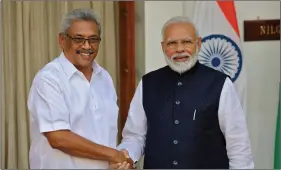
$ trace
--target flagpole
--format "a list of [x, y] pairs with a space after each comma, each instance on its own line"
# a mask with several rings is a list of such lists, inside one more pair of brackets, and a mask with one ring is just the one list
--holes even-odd
[[275, 143], [275, 147], [274, 151], [275, 149], [274, 158], [274, 169], [279, 169], [281, 168], [280, 163], [281, 155], [280, 155], [281, 150], [280, 145], [281, 145], [280, 136], [280, 117], [281, 119], [280, 115], [281, 107], [280, 109], [281, 105], [281, 86], [279, 81], [279, 94], [278, 107], [276, 128]]
[[[1, 81], [0, 86], [0, 170], [1, 170], [2, 166], [4, 168], [3, 162], [2, 161], [2, 157], [5, 155], [2, 155], [2, 137], [3, 139], [2, 134], [2, 123], [5, 121], [2, 121], [2, 106], [3, 108], [2, 103], [4, 97], [3, 93], [4, 91], [2, 90], [3, 88], [4, 81], [3, 83], [4, 78], [2, 78], [2, 74], [1, 69], [2, 71], [1, 65], [2, 67], [2, 63], [3, 55], [2, 57], [3, 52], [2, 45], [0, 45], [0, 83]], [[0, 13], [0, 39], [3, 40], [2, 37], [2, 10]], [[0, 1], [0, 9], [2, 9], [2, 4], [1, 0]], [[3, 42], [4, 41], [0, 42], [3, 43]]]

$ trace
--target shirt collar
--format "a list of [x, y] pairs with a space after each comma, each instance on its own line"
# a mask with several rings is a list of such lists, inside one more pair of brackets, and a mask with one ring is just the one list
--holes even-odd
[[[62, 51], [58, 59], [64, 71], [68, 78], [69, 79], [70, 79], [72, 75], [78, 71], [76, 67], [66, 58], [63, 52]], [[92, 65], [93, 70], [93, 74], [96, 75], [102, 71], [102, 68], [94, 61]]]

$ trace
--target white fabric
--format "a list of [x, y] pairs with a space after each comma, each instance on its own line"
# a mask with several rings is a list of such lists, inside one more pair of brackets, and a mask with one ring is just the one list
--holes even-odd
[[[244, 112], [243, 111], [238, 97], [233, 84], [230, 79], [227, 78], [224, 84], [221, 94], [219, 105], [218, 115], [220, 127], [225, 137], [226, 141], [226, 147], [229, 160], [229, 164], [231, 169], [240, 168], [246, 169], [250, 169], [254, 168], [253, 160], [251, 152], [251, 148], [248, 133]], [[143, 155], [146, 137], [147, 127], [147, 121], [144, 109], [142, 103], [142, 81], [140, 81], [135, 94], [131, 103], [129, 112], [127, 120], [125, 126], [123, 130], [123, 138], [122, 142], [118, 147], [118, 149], [127, 149], [132, 159], [135, 161], [139, 160], [142, 155]]]
[[93, 65], [93, 72], [90, 83], [85, 77], [82, 72], [78, 71], [68, 59], [67, 60], [62, 52], [59, 57], [55, 59], [48, 64], [35, 76], [30, 92], [28, 102], [28, 107], [30, 112], [31, 132], [32, 141], [30, 151], [30, 168], [39, 169], [39, 168], [48, 169], [70, 169], [77, 168], [81, 169], [85, 168], [98, 169], [108, 168], [109, 164], [107, 161], [92, 160], [71, 156], [51, 147], [42, 132], [54, 131], [62, 129], [68, 129], [81, 136], [96, 143], [116, 148], [118, 111], [117, 98], [113, 83], [111, 78], [107, 71], [94, 62]]
[[[238, 77], [235, 81], [234, 84], [244, 111], [248, 110], [247, 109], [247, 84], [246, 69], [245, 64], [243, 59], [244, 57], [241, 42], [240, 35], [237, 34], [222, 10], [219, 6], [217, 1], [196, 1], [194, 9], [194, 16], [193, 20], [195, 25], [198, 30], [199, 35], [203, 38], [210, 35], [217, 34], [223, 35], [229, 38], [236, 43], [241, 52], [242, 58], [242, 67], [240, 73]], [[234, 1], [227, 2], [223, 2], [227, 11], [231, 11], [232, 16], [236, 16], [236, 11], [228, 9], [233, 5]], [[219, 46], [220, 49], [223, 44], [224, 49], [227, 45], [222, 43], [222, 41], [218, 42], [219, 41], [209, 41], [209, 46]], [[233, 56], [237, 55], [235, 51], [232, 48], [228, 47], [225, 56]], [[238, 59], [231, 58], [231, 61], [227, 61], [233, 65], [237, 65]], [[223, 73], [227, 74], [233, 78], [234, 76], [232, 74], [235, 73], [233, 70], [227, 69], [231, 73], [225, 72]], [[233, 20], [233, 25], [236, 21], [237, 24], [237, 20]], [[207, 64], [207, 66], [212, 67], [211, 65]], [[216, 68], [217, 70], [221, 71], [220, 69]], [[202, 53], [202, 47], [200, 51]], [[199, 59], [200, 62], [200, 56]]]

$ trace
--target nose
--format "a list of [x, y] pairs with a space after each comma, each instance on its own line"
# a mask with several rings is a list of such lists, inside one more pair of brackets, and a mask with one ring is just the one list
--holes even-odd
[[185, 50], [184, 46], [180, 43], [179, 43], [176, 48], [176, 51], [179, 53], [181, 53], [185, 51]]
[[88, 49], [90, 48], [90, 44], [89, 44], [88, 40], [85, 40], [84, 45], [83, 43], [83, 48]]

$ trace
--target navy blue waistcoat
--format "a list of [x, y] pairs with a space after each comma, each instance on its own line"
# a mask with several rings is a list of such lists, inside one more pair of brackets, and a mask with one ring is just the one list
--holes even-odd
[[142, 79], [143, 83], [143, 105], [147, 118], [147, 130], [145, 150], [144, 169], [191, 169], [205, 169], [214, 168], [229, 169], [229, 161], [227, 155], [225, 139], [220, 129], [218, 118], [218, 110], [221, 91], [227, 76], [220, 72], [205, 66], [197, 62], [197, 63], [192, 69], [181, 75], [173, 71], [167, 66], [144, 75]]

